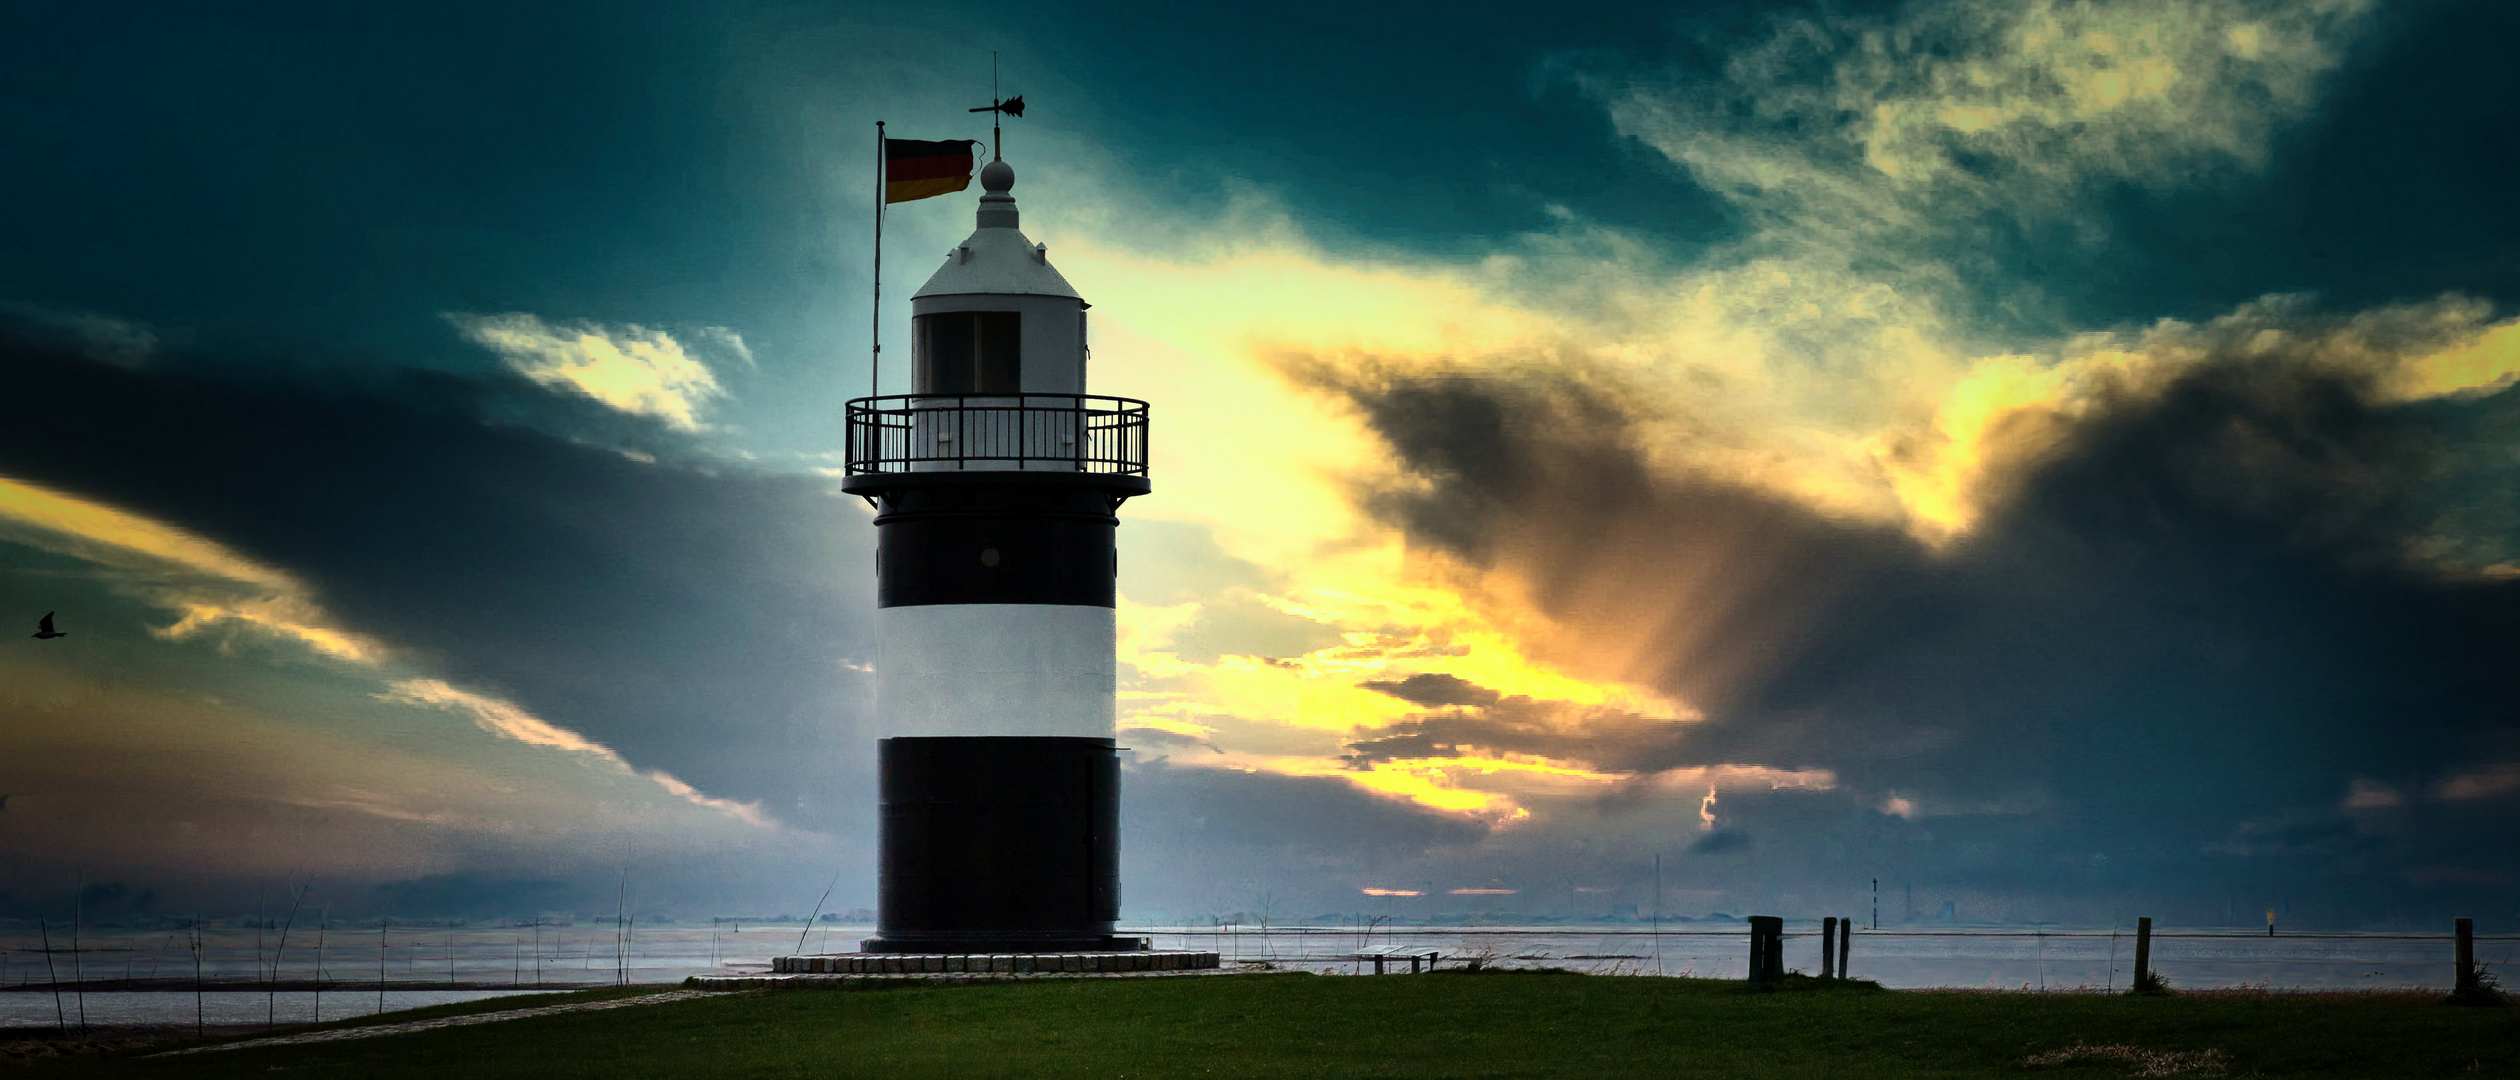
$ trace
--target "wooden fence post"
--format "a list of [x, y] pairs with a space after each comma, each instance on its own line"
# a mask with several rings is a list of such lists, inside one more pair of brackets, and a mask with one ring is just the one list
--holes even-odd
[[2454, 923], [2454, 987], [2457, 992], [2472, 993], [2477, 990], [2479, 980], [2474, 960], [2473, 939], [2473, 920], [2469, 918], [2455, 918]]
[[1838, 922], [1837, 917], [1824, 917], [1822, 937], [1822, 955], [1821, 976], [1824, 980], [1834, 978], [1837, 973], [1836, 945]]
[[1750, 931], [1749, 966], [1748, 979], [1754, 983], [1768, 982], [1782, 975], [1781, 958], [1782, 918], [1774, 916], [1749, 916], [1748, 920]]
[[1842, 918], [1839, 923], [1838, 978], [1848, 978], [1848, 970], [1851, 957], [1851, 933], [1853, 920], [1851, 918]]
[[2147, 988], [2150, 981], [2150, 954], [2152, 921], [2151, 917], [2140, 917], [2137, 930], [2132, 989], [2139, 992]]

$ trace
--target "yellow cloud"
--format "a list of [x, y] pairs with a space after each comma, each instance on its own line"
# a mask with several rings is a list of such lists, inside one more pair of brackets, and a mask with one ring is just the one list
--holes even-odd
[[[2400, 366], [2389, 388], [2404, 400], [2495, 390], [2510, 385], [2520, 373], [2520, 319], [2508, 319], [2477, 329], [2465, 339], [2440, 350], [2411, 358]], [[2483, 311], [2475, 307], [2465, 320], [2471, 327]], [[2445, 313], [2456, 320], [2466, 311]]]
[[[168, 640], [188, 640], [224, 626], [302, 645], [320, 655], [370, 669], [387, 667], [398, 657], [383, 641], [337, 626], [303, 582], [186, 530], [104, 504], [0, 475], [0, 539], [108, 566], [151, 602], [178, 613], [177, 622], [151, 632]], [[709, 797], [663, 771], [638, 772], [617, 752], [578, 733], [544, 721], [509, 701], [465, 690], [435, 678], [401, 678], [378, 697], [391, 703], [453, 710], [467, 714], [485, 731], [530, 745], [551, 747], [579, 754], [641, 776], [683, 800], [764, 827], [773, 825], [757, 805]]]
[[2340, 318], [2313, 315], [2294, 297], [2267, 297], [2202, 324], [2167, 319], [2136, 332], [2085, 334], [2044, 355], [1996, 355], [1973, 360], [1949, 386], [1924, 430], [1886, 430], [1873, 444], [1882, 470], [1920, 536], [1937, 541], [1964, 534], [1989, 502], [2004, 495], [2002, 470], [2033, 464], [2070, 425], [2110, 394], [2148, 394], [2207, 361], [2247, 362], [2266, 356], [2370, 379], [2383, 398], [2401, 401], [2493, 390], [2509, 384], [2520, 369], [2520, 318], [2492, 321], [2490, 305], [2456, 296], [2425, 303], [2392, 305]]
[[259, 564], [219, 544], [179, 528], [100, 503], [0, 475], [0, 538], [118, 568], [155, 602], [179, 613], [178, 622], [152, 632], [170, 639], [187, 639], [218, 627], [234, 627], [304, 645], [324, 655], [362, 665], [378, 664], [390, 654], [383, 642], [333, 626], [307, 586], [285, 572]]
[[[701, 408], [724, 393], [713, 372], [668, 333], [633, 325], [612, 328], [589, 323], [554, 326], [529, 313], [482, 315], [450, 313], [445, 316], [466, 339], [498, 353], [513, 370], [540, 385], [573, 390], [624, 413], [655, 417], [682, 431], [699, 431]], [[712, 340], [732, 343], [725, 347], [749, 362], [751, 352], [731, 330], [708, 328]]]

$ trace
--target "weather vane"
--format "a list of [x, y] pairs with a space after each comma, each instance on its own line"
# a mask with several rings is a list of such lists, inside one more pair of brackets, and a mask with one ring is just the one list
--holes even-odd
[[992, 160], [1002, 160], [1000, 145], [1000, 116], [1009, 115], [1020, 118], [1024, 112], [1024, 103], [1021, 95], [1001, 100], [998, 96], [997, 52], [992, 51], [992, 106], [973, 108], [968, 112], [987, 112], [995, 114], [992, 118]]

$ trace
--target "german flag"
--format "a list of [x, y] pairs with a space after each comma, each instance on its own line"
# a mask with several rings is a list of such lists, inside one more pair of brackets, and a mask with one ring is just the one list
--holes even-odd
[[884, 142], [885, 160], [884, 202], [888, 204], [927, 198], [962, 191], [968, 187], [973, 170], [975, 140], [922, 141], [886, 138]]

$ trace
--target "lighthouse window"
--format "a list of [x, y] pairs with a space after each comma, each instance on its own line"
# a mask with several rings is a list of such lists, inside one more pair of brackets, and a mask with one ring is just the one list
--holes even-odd
[[1021, 391], [1021, 315], [1016, 312], [946, 312], [917, 316], [914, 329], [914, 387], [917, 392], [943, 394], [1013, 394]]

